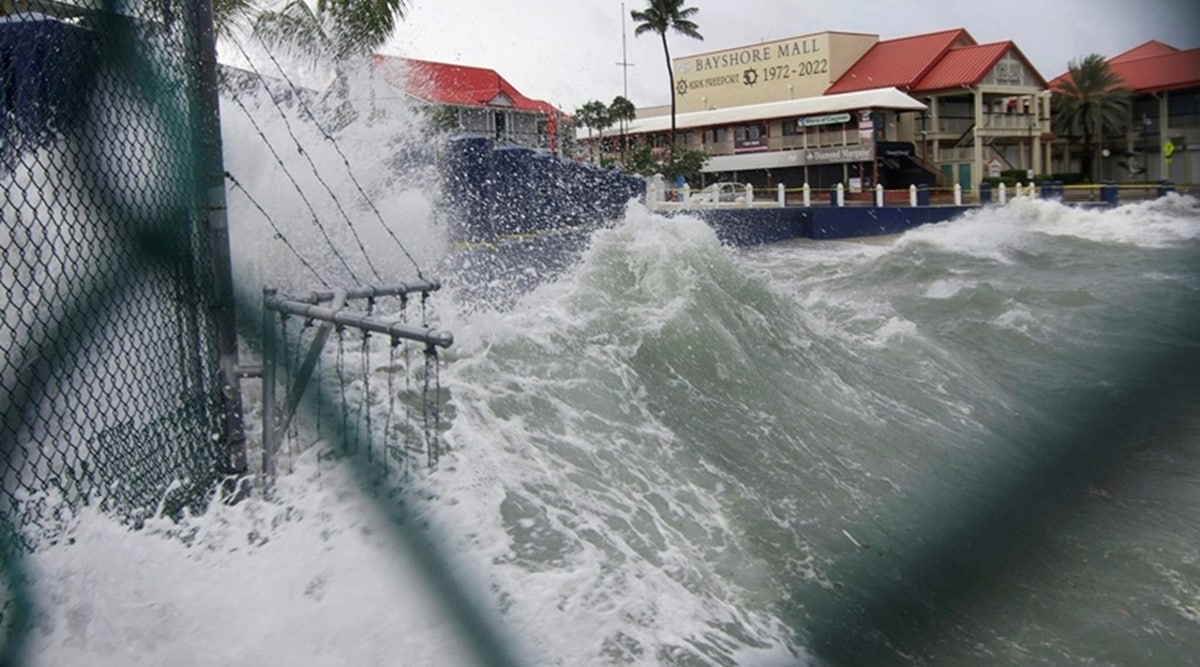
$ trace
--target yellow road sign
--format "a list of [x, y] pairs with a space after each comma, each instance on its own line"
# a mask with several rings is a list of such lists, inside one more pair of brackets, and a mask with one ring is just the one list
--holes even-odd
[[1164, 143], [1162, 148], [1164, 157], [1170, 159], [1174, 152], [1176, 147], [1172, 141], [1168, 139]]

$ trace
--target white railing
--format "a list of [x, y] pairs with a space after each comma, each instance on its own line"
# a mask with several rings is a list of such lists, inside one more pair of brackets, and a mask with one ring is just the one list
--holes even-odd
[[1039, 135], [1042, 131], [1042, 123], [1032, 116], [1021, 114], [984, 114], [982, 127], [986, 129], [996, 129], [1019, 130]]
[[969, 118], [939, 118], [938, 123], [938, 132], [951, 134], [960, 135], [970, 129], [974, 123], [973, 119]]

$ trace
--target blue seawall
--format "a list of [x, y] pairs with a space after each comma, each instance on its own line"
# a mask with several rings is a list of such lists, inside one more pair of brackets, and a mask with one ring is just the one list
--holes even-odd
[[721, 209], [691, 210], [684, 213], [700, 217], [713, 227], [721, 240], [732, 245], [750, 245], [770, 243], [797, 238], [825, 240], [897, 234], [921, 225], [950, 220], [977, 206], [929, 206], [923, 207], [889, 206], [880, 207], [848, 206], [844, 207], [798, 207], [751, 209]]
[[[564, 160], [552, 154], [518, 146], [496, 146], [489, 137], [464, 134], [449, 141], [441, 162], [444, 198], [452, 220], [452, 238], [463, 250], [481, 246], [497, 254], [501, 246], [524, 245], [539, 253], [555, 245], [553, 237], [572, 238], [571, 247], [579, 245], [575, 237], [620, 218], [629, 200], [645, 196], [645, 182], [639, 177]], [[722, 241], [732, 245], [764, 244], [797, 238], [833, 239], [894, 234], [928, 223], [946, 221], [976, 207], [966, 206], [869, 206], [821, 207], [691, 209], [674, 213], [697, 216], [712, 226]], [[534, 238], [545, 239], [532, 244]]]
[[629, 200], [643, 196], [646, 187], [642, 178], [573, 162], [549, 153], [520, 146], [496, 146], [490, 138], [478, 135], [463, 135], [449, 141], [441, 161], [443, 197], [452, 218], [454, 240], [471, 244], [494, 244], [529, 236], [543, 236], [567, 230], [592, 230], [621, 217]]
[[449, 237], [456, 247], [440, 273], [468, 297], [500, 306], [509, 304], [522, 293], [568, 269], [584, 253], [593, 231], [622, 218], [629, 200], [644, 196], [645, 184], [641, 178], [569, 161], [548, 153], [518, 146], [496, 146], [490, 138], [478, 135], [462, 135], [448, 141], [440, 161], [443, 207], [450, 219]]
[[96, 53], [99, 46], [95, 33], [59, 20], [30, 13], [26, 15], [17, 14], [0, 20], [0, 173], [9, 167], [21, 153], [46, 145], [81, 123], [87, 114], [87, 104], [97, 102], [90, 95], [93, 91], [98, 59]]

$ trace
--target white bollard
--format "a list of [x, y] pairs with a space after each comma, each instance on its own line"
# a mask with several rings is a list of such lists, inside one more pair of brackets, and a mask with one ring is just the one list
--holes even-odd
[[911, 208], [917, 206], [917, 188], [915, 184], [909, 186], [909, 200]]
[[956, 183], [954, 187], [954, 202], [956, 206], [962, 206], [962, 188], [961, 184]]
[[1019, 197], [1023, 196], [1023, 188], [1022, 183], [1018, 181], [1015, 187], [1014, 197]]
[[680, 203], [684, 207], [690, 207], [691, 195], [691, 189], [689, 184], [685, 183], [681, 189]]
[[882, 207], [884, 204], [884, 190], [882, 184], [877, 183], [875, 187], [875, 203], [876, 207]]
[[839, 182], [836, 187], [836, 205], [840, 207], [844, 206], [845, 199], [844, 198], [844, 188], [843, 184]]
[[1007, 195], [1006, 186], [1002, 181], [998, 186], [998, 201], [1001, 206], [1007, 203]]
[[786, 189], [784, 184], [780, 183], [777, 187], [777, 197], [778, 203], [780, 207], [786, 207]]
[[753, 206], [754, 197], [753, 188], [751, 184], [747, 183], [745, 186], [744, 205], [748, 208]]
[[811, 190], [809, 185], [806, 181], [802, 186], [803, 200], [803, 207], [811, 207]]
[[658, 209], [658, 191], [655, 185], [652, 184], [648, 186], [646, 196], [646, 202], [649, 209], [653, 211]]

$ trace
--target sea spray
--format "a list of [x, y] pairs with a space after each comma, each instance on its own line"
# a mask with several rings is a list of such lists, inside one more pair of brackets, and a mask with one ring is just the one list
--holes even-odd
[[[1186, 663], [1198, 650], [1196, 600], [1200, 590], [1195, 393], [1181, 395], [1183, 409], [1156, 415], [1133, 448], [1078, 487], [1054, 515], [1021, 503], [1009, 507], [1040, 527], [1024, 552], [986, 568], [987, 584], [945, 609], [929, 597], [904, 644], [887, 645], [889, 625], [860, 625], [853, 602], [898, 574], [941, 531], [960, 527], [978, 499], [1003, 499], [1002, 475], [1035, 469], [1048, 438], [1099, 414], [1122, 414], [1125, 398], [1156, 379], [1139, 373], [1142, 355], [1194, 355], [1195, 316], [1200, 310], [1200, 218], [1194, 198], [1175, 196], [1101, 212], [1023, 200], [886, 239], [852, 243], [796, 241], [755, 248], [727, 249], [696, 219], [659, 217], [634, 204], [614, 227], [596, 232], [562, 274], [515, 294], [509, 305], [439, 300], [438, 315], [457, 338], [444, 367], [447, 451], [438, 469], [415, 471], [393, 496], [447, 553], [446, 570], [464, 581], [530, 664], [796, 664], [838, 654], [824, 642], [839, 623], [865, 628], [855, 639], [873, 654], [925, 664]], [[136, 532], [87, 509], [71, 521], [68, 539], [44, 544], [28, 559], [39, 614], [31, 639], [35, 663], [353, 663], [465, 664], [468, 660], [435, 599], [429, 600], [357, 480], [319, 444], [299, 453], [277, 499], [218, 507], [178, 523], [155, 521]], [[253, 280], [300, 288], [309, 280], [269, 231], [258, 226], [235, 247], [235, 259]], [[435, 200], [413, 189], [405, 236], [423, 245], [419, 257], [455, 252], [440, 242]], [[284, 232], [321, 256], [310, 218], [281, 187], [255, 185], [265, 204], [281, 207]], [[225, 140], [233, 167], [256, 159], [239, 153], [258, 132], [242, 127]], [[385, 171], [371, 169], [367, 193], [389, 192]], [[232, 220], [254, 220], [255, 210], [231, 196]], [[349, 156], [371, 161], [366, 140]], [[1168, 373], [1161, 385], [1192, 391]]]

